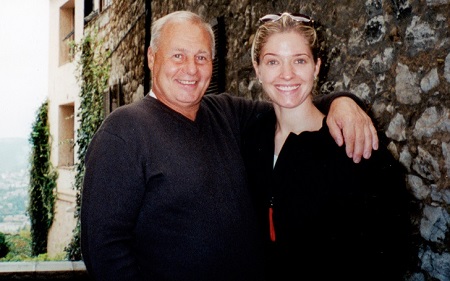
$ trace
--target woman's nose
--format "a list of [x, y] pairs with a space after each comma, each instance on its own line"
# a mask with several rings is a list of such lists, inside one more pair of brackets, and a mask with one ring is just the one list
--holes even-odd
[[288, 64], [283, 64], [281, 68], [281, 70], [280, 77], [287, 80], [291, 79], [293, 76], [293, 71], [290, 65]]

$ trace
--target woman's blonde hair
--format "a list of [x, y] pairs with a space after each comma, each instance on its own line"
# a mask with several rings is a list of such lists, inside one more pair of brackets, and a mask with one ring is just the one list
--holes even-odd
[[296, 32], [302, 36], [306, 39], [311, 50], [313, 55], [314, 62], [318, 62], [317, 61], [319, 54], [319, 45], [317, 33], [314, 27], [311, 23], [308, 24], [302, 21], [295, 20], [291, 14], [287, 13], [282, 13], [278, 20], [273, 20], [265, 21], [257, 30], [253, 40], [251, 52], [252, 61], [259, 64], [259, 62], [261, 51], [267, 42], [269, 37], [274, 34], [288, 32], [292, 31]]

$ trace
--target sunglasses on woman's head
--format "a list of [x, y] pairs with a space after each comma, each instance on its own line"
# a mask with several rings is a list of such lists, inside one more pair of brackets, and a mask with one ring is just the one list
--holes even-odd
[[283, 12], [285, 13], [272, 14], [268, 14], [260, 18], [259, 21], [263, 23], [271, 21], [271, 22], [275, 22], [279, 20], [285, 15], [289, 16], [292, 20], [299, 22], [301, 22], [308, 25], [313, 25], [314, 21], [311, 17], [308, 16], [303, 14], [292, 13]]

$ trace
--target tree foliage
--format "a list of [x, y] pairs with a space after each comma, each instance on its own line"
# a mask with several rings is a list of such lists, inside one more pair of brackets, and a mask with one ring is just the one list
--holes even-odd
[[5, 234], [1, 232], [0, 233], [0, 258], [1, 258], [5, 257], [8, 253], [9, 251], [9, 247], [7, 243]]
[[48, 101], [46, 101], [38, 108], [36, 119], [32, 126], [32, 130], [29, 141], [32, 146], [31, 153], [31, 160], [29, 194], [29, 202], [27, 210], [30, 218], [31, 228], [31, 243], [32, 255], [36, 256], [47, 252], [47, 236], [53, 220], [55, 200], [54, 190], [56, 186], [57, 172], [54, 170], [50, 160], [51, 144], [50, 132], [48, 122]]

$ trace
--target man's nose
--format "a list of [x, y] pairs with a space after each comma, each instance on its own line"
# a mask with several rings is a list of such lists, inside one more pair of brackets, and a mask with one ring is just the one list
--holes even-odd
[[197, 65], [195, 59], [196, 58], [188, 58], [185, 62], [184, 68], [186, 73], [190, 75], [192, 75], [196, 74], [197, 70]]

